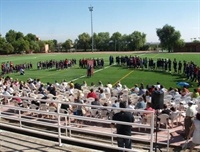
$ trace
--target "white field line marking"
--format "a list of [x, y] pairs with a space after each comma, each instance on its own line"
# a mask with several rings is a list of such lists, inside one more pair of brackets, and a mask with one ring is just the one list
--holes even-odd
[[[95, 73], [99, 72], [105, 69], [109, 68], [114, 65], [116, 65], [117, 64], [113, 64], [113, 65], [107, 66], [101, 69], [99, 69], [93, 72]], [[74, 82], [75, 81], [82, 78], [87, 77], [87, 75], [83, 75], [79, 77], [68, 82], [68, 83], [72, 81]]]

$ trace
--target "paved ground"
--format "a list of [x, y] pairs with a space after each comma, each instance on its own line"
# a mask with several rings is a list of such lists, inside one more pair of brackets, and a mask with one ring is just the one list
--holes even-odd
[[[89, 148], [78, 146], [67, 144], [63, 144], [63, 146], [62, 147], [58, 146], [58, 142], [56, 142], [39, 138], [34, 137], [11, 132], [10, 131], [0, 130], [0, 152], [104, 152], [101, 150], [97, 150]], [[148, 152], [148, 150], [136, 149], [134, 149], [134, 151], [141, 152]]]
[[41, 139], [24, 135], [19, 134], [2, 130], [0, 130], [0, 152], [41, 152], [102, 152], [102, 151], [76, 146], [65, 144], [61, 147], [55, 144], [58, 144], [58, 142], [48, 141], [50, 140]]

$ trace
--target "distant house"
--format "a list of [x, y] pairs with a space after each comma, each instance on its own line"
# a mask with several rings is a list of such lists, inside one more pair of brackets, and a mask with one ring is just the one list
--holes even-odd
[[193, 43], [195, 42], [190, 42], [188, 43], [184, 43], [186, 44], [182, 47], [180, 47], [174, 48], [174, 52], [200, 52], [200, 42], [198, 43], [199, 42]]

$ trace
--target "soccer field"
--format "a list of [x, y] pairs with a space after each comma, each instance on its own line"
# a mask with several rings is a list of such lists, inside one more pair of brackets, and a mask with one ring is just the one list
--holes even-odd
[[[172, 87], [179, 87], [175, 84], [180, 81], [185, 81], [190, 83], [190, 90], [195, 87], [197, 87], [197, 83], [193, 82], [187, 81], [183, 75], [174, 74], [173, 67], [171, 73], [158, 70], [140, 69], [129, 68], [125, 66], [120, 66], [115, 64], [111, 66], [109, 64], [109, 57], [111, 54], [114, 58], [117, 56], [138, 56], [142, 58], [147, 57], [148, 59], [152, 58], [155, 62], [159, 58], [166, 59], [170, 59], [173, 61], [175, 57], [177, 61], [182, 61], [186, 60], [188, 62], [192, 61], [199, 66], [200, 62], [199, 58], [200, 54], [178, 53], [180, 54], [174, 53], [150, 53], [142, 52], [138, 53], [128, 52], [125, 53], [121, 52], [96, 52], [92, 53], [60, 53], [40, 54], [18, 55], [0, 56], [1, 63], [11, 61], [15, 64], [22, 64], [31, 62], [34, 68], [30, 70], [25, 70], [25, 75], [21, 75], [18, 73], [14, 73], [8, 74], [11, 78], [25, 81], [30, 78], [35, 79], [39, 78], [42, 82], [47, 83], [47, 82], [54, 83], [57, 79], [58, 83], [64, 80], [69, 81], [74, 81], [74, 83], [81, 83], [85, 80], [89, 86], [93, 81], [96, 85], [101, 80], [105, 85], [108, 81], [114, 85], [119, 81], [123, 84], [129, 87], [133, 87], [135, 83], [136, 84], [144, 83], [146, 85], [151, 84], [155, 84], [159, 82], [167, 88]], [[37, 69], [37, 62], [42, 61], [56, 60], [57, 61], [67, 59], [76, 59], [77, 64], [72, 67], [66, 69], [58, 70], [54, 68], [50, 69], [40, 70]], [[94, 70], [94, 75], [90, 78], [86, 78], [86, 69], [79, 68], [79, 59], [83, 58], [103, 58], [105, 62], [104, 68], [99, 68]]]

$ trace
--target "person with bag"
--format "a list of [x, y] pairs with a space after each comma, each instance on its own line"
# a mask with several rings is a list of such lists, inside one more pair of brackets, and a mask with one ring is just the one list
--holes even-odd
[[193, 133], [192, 139], [192, 143], [190, 148], [190, 152], [192, 152], [192, 150], [193, 150], [195, 146], [200, 144], [200, 109], [196, 115], [196, 117], [193, 121], [193, 124], [192, 125], [189, 133], [187, 139], [188, 141], [191, 137], [192, 133]]

